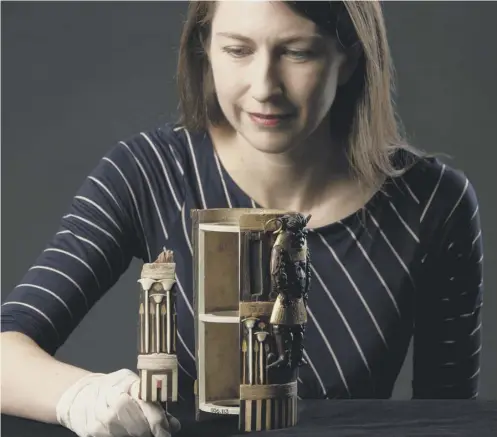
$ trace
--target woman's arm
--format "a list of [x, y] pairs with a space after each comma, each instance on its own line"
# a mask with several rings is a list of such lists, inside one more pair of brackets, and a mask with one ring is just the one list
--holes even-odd
[[[2, 370], [1, 374], [2, 398], [2, 412], [48, 422], [54, 422], [56, 402], [63, 392], [76, 381], [90, 372], [58, 361], [53, 356], [92, 307], [116, 282], [134, 257], [148, 261], [157, 254], [150, 254], [149, 237], [143, 224], [145, 215], [151, 209], [148, 186], [144, 180], [143, 167], [153, 173], [158, 162], [154, 151], [162, 151], [161, 162], [172, 180], [170, 192], [162, 191], [164, 203], [173, 205], [173, 195], [180, 199], [182, 174], [178, 174], [175, 158], [155, 137], [153, 143], [140, 136], [112, 148], [84, 182], [73, 200], [68, 212], [62, 219], [60, 228], [45, 249], [2, 305]], [[177, 218], [180, 212], [172, 207], [162, 218], [166, 223]]]
[[56, 422], [56, 404], [63, 392], [79, 379], [90, 372], [61, 362], [54, 358], [55, 353], [91, 308], [119, 278], [136, 252], [136, 241], [132, 224], [133, 211], [126, 185], [120, 181], [118, 173], [107, 160], [114, 162], [130, 180], [138, 176], [121, 148], [114, 147], [99, 163], [82, 185], [72, 200], [68, 213], [62, 218], [60, 228], [37, 259], [2, 305], [2, 372], [1, 376], [2, 396], [2, 412], [13, 415], [52, 423]]
[[[480, 367], [481, 343], [481, 310], [483, 298], [483, 251], [478, 204], [473, 187], [465, 177], [452, 171], [447, 171], [437, 194], [444, 198], [445, 192], [449, 201], [446, 211], [436, 227], [421, 259], [420, 274], [416, 295], [416, 309], [414, 343], [414, 365], [413, 398], [459, 398], [468, 399], [477, 397]], [[429, 213], [424, 216], [425, 220], [432, 220]]]
[[56, 405], [61, 395], [78, 380], [91, 372], [60, 362], [43, 350], [30, 338], [24, 334], [17, 332], [2, 332], [1, 339], [2, 357], [1, 361], [2, 373], [1, 383], [2, 401], [2, 413], [50, 423], [57, 423], [56, 412]]

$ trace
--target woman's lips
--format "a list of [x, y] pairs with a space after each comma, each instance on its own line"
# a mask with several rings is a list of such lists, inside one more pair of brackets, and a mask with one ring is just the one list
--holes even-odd
[[249, 116], [253, 122], [257, 124], [262, 126], [269, 127], [277, 126], [287, 120], [293, 116], [292, 114], [271, 114], [253, 113], [249, 113]]

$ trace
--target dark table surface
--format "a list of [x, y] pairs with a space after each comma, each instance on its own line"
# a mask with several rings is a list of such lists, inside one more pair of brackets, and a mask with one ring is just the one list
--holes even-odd
[[[497, 437], [497, 401], [465, 400], [442, 401], [438, 400], [408, 400], [404, 401], [352, 400], [347, 401], [327, 400], [299, 401], [299, 424], [292, 428], [254, 433], [257, 437], [357, 437], [361, 436], [402, 437], [440, 437]], [[75, 437], [73, 433], [59, 426], [46, 424], [8, 416], [2, 414], [2, 437]], [[181, 420], [182, 430], [174, 437], [226, 437], [240, 434], [236, 429], [235, 416], [230, 420], [217, 420], [200, 423], [195, 422], [191, 413], [183, 414], [177, 409], [174, 414]]]

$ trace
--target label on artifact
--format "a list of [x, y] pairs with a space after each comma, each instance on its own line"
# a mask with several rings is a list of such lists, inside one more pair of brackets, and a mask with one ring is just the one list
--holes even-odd
[[216, 414], [221, 414], [225, 415], [229, 414], [229, 410], [228, 408], [214, 407], [210, 407], [210, 412]]

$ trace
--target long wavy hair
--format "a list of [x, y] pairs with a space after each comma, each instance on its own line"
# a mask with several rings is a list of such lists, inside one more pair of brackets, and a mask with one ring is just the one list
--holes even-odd
[[[352, 171], [366, 189], [379, 187], [386, 177], [394, 177], [400, 175], [424, 153], [409, 144], [405, 138], [400, 120], [396, 113], [393, 98], [395, 88], [394, 71], [382, 9], [379, 1], [284, 1], [295, 12], [313, 21], [323, 33], [336, 38], [340, 48], [346, 53], [354, 53], [358, 60], [356, 68], [347, 83], [339, 87], [329, 117], [333, 135], [345, 140], [348, 160]], [[190, 1], [186, 19], [180, 41], [177, 77], [180, 101], [179, 107], [180, 123], [190, 130], [205, 130], [210, 123], [216, 125], [226, 121], [217, 100], [212, 73], [206, 52], [217, 1]], [[399, 150], [410, 152], [399, 154], [406, 159], [393, 161], [392, 156]]]

